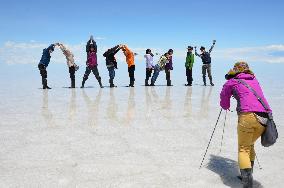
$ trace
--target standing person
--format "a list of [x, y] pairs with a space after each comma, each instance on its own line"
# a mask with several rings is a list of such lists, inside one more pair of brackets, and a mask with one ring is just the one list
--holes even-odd
[[187, 86], [192, 86], [192, 80], [193, 82], [192, 74], [192, 70], [194, 62], [194, 54], [192, 53], [193, 49], [193, 47], [192, 46], [188, 46], [188, 48], [186, 49], [188, 49], [185, 65], [186, 70], [187, 84], [184, 85]]
[[109, 81], [111, 89], [112, 87], [116, 87], [113, 82], [113, 81], [115, 77], [115, 69], [117, 69], [117, 62], [115, 56], [116, 53], [121, 49], [122, 45], [118, 45], [112, 48], [107, 50], [103, 55], [106, 59], [106, 65], [109, 72]]
[[47, 68], [50, 62], [51, 54], [53, 52], [56, 45], [57, 44], [52, 44], [47, 48], [43, 49], [42, 56], [40, 61], [38, 65], [38, 69], [40, 70], [40, 73], [42, 77], [42, 81], [43, 89], [51, 89], [47, 84], [47, 72], [46, 68]]
[[166, 64], [165, 69], [167, 84], [167, 86], [172, 86], [171, 81], [171, 75], [170, 73], [173, 69], [173, 65], [172, 60], [173, 50], [171, 49], [168, 50], [169, 58], [168, 60], [170, 61]]
[[94, 52], [97, 53], [97, 45], [92, 35], [91, 35], [89, 40], [88, 41], [86, 45], [86, 51], [88, 56], [89, 51], [90, 53], [90, 48], [93, 47], [94, 48]]
[[67, 65], [69, 68], [70, 77], [71, 81], [71, 87], [69, 88], [75, 88], [75, 70], [76, 72], [79, 68], [79, 66], [77, 66], [74, 62], [74, 56], [72, 52], [66, 48], [63, 44], [59, 43], [56, 45], [58, 45], [65, 56], [67, 61]]
[[146, 73], [145, 86], [149, 86], [148, 82], [150, 77], [151, 77], [152, 71], [154, 69], [153, 60], [153, 56], [154, 56], [151, 51], [151, 49], [147, 49], [146, 51], [146, 55], [145, 53], [144, 57], [146, 60]]
[[217, 40], [213, 40], [213, 44], [209, 50], [209, 52], [207, 52], [205, 51], [205, 47], [201, 46], [200, 50], [201, 52], [201, 54], [198, 54], [195, 46], [195, 55], [200, 57], [201, 58], [203, 63], [202, 69], [203, 81], [205, 87], [206, 85], [206, 70], [210, 81], [211, 86], [215, 86], [214, 85], [212, 81], [211, 66], [211, 55], [210, 57], [211, 52], [213, 49], [215, 45], [216, 41]]
[[[255, 156], [254, 144], [257, 139], [261, 136], [265, 129], [265, 125], [268, 117], [268, 113], [272, 113], [267, 101], [265, 98], [259, 83], [258, 81], [246, 62], [237, 62], [234, 66], [234, 68], [228, 72], [225, 77], [228, 81], [223, 85], [223, 88], [220, 94], [220, 104], [223, 109], [228, 110], [230, 107], [230, 99], [232, 95], [237, 101], [238, 123], [238, 160], [242, 179], [243, 187], [248, 188], [253, 188], [253, 179], [252, 175]], [[240, 82], [244, 82], [253, 88], [263, 101], [263, 102], [267, 107], [267, 111], [263, 106], [253, 92]]]
[[87, 64], [85, 73], [83, 79], [81, 88], [84, 88], [85, 81], [87, 80], [89, 75], [91, 72], [92, 71], [96, 78], [101, 88], [103, 88], [100, 75], [99, 76], [99, 72], [97, 66], [98, 66], [97, 59], [97, 54], [96, 54], [94, 46], [90, 46], [90, 50], [87, 56], [88, 57], [87, 60]]
[[128, 65], [128, 71], [130, 80], [129, 87], [134, 87], [135, 78], [134, 74], [135, 70], [134, 55], [134, 53], [125, 45], [123, 45], [122, 48], [122, 50], [126, 58], [126, 62]]
[[167, 53], [165, 53], [165, 54], [161, 56], [158, 62], [154, 67], [154, 71], [153, 75], [151, 79], [151, 86], [155, 86], [155, 82], [159, 75], [160, 71], [166, 70], [165, 69], [166, 64], [170, 63], [169, 62], [170, 55]]

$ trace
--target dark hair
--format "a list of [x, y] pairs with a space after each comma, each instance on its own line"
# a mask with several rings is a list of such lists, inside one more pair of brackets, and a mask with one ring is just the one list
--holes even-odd
[[200, 49], [201, 50], [205, 50], [205, 47], [201, 46]]
[[168, 52], [168, 53], [173, 52], [173, 49], [169, 49]]
[[147, 54], [151, 53], [151, 49], [147, 49], [146, 51], [146, 55]]

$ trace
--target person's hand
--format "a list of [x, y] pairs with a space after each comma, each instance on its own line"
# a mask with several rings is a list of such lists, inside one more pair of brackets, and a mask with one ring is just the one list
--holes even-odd
[[217, 43], [216, 42], [216, 40], [213, 40], [213, 44]]

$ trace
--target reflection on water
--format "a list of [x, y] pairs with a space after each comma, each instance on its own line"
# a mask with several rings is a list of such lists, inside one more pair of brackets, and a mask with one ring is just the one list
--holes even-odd
[[87, 112], [88, 116], [87, 117], [89, 126], [93, 126], [97, 125], [99, 120], [100, 120], [99, 114], [100, 110], [100, 103], [102, 95], [102, 90], [100, 89], [94, 101], [90, 99], [90, 98], [87, 94], [83, 88], [82, 91], [82, 95], [84, 100], [87, 107]]
[[192, 98], [191, 100], [192, 92], [192, 87], [188, 87], [186, 91], [186, 92], [184, 100], [184, 116], [187, 120], [187, 118], [191, 118], [192, 114], [192, 100], [191, 102]]
[[130, 124], [132, 123], [136, 113], [135, 110], [136, 105], [135, 98], [135, 89], [133, 88], [129, 88], [129, 92], [128, 103], [126, 115], [126, 122], [128, 125], [132, 125]]
[[55, 126], [54, 117], [53, 119], [53, 114], [50, 110], [49, 108], [48, 97], [48, 90], [42, 90], [42, 101], [41, 114], [47, 126], [52, 127], [50, 126]]
[[114, 88], [113, 88], [109, 90], [109, 95], [108, 104], [106, 110], [106, 115], [108, 119], [108, 120], [111, 124], [115, 124], [115, 126], [118, 122], [118, 118], [117, 114], [118, 106], [116, 100], [115, 93], [116, 89]]
[[145, 116], [146, 120], [150, 120], [151, 119], [152, 109], [153, 111], [152, 106], [153, 100], [149, 90], [153, 87], [145, 87], [144, 91], [145, 93], [145, 103], [146, 107], [145, 110]]
[[69, 111], [68, 115], [69, 115], [68, 117], [69, 121], [73, 122], [76, 115], [77, 108], [76, 101], [76, 91], [75, 89], [71, 89], [71, 95], [70, 99], [69, 108], [68, 113]]
[[172, 104], [171, 93], [172, 87], [166, 87], [166, 92], [164, 98], [164, 99], [161, 105], [162, 105], [163, 113], [164, 117], [169, 120], [172, 120]]
[[[209, 91], [208, 92], [208, 87], [203, 87], [202, 92], [201, 103], [200, 107], [199, 116], [200, 119], [204, 119], [208, 118], [209, 106], [210, 106], [209, 104], [212, 92], [213, 87], [209, 87]], [[207, 95], [206, 93], [207, 91]]]

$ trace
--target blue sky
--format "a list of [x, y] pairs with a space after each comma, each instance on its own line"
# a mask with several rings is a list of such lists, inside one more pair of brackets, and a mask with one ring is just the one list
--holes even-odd
[[284, 16], [283, 9], [284, 5], [283, 1], [245, 0], [234, 1], [222, 0], [210, 1], [212, 0], [194, 1], [189, 0], [165, 1], [154, 1], [148, 0], [138, 1], [122, 0], [118, 1], [64, 0], [26, 0], [24, 1], [12, 0], [1, 3], [0, 12], [1, 32], [0, 39], [0, 43], [7, 41], [28, 41], [33, 40], [43, 42], [58, 41], [58, 40], [70, 43], [78, 43], [86, 40], [90, 33], [97, 36], [106, 38], [105, 44], [114, 44], [118, 42], [122, 42], [137, 46], [170, 47], [181, 47], [185, 46], [189, 43], [200, 44], [210, 44], [212, 39], [217, 39], [219, 47], [233, 47], [252, 46], [284, 43], [284, 27], [281, 20]]
[[[169, 1], [151, 0], [136, 1], [124, 0], [117, 1], [67, 0], [27, 0], [23, 1], [15, 0], [1, 1], [0, 12], [1, 33], [0, 38], [0, 66], [19, 64], [36, 66], [40, 58], [42, 49], [53, 42], [61, 42], [67, 45], [74, 53], [76, 63], [84, 67], [86, 55], [84, 51], [84, 45], [91, 34], [97, 38], [98, 50], [102, 73], [107, 75], [102, 54], [104, 50], [117, 44], [123, 43], [128, 45], [140, 55], [136, 57], [137, 73], [144, 77], [144, 62], [143, 55], [146, 48], [153, 48], [156, 52], [163, 53], [170, 48], [174, 48], [174, 75], [183, 77], [184, 61], [186, 54], [186, 49], [188, 45], [209, 47], [214, 39], [218, 40], [216, 46], [212, 53], [213, 67], [223, 74], [219, 78], [238, 60], [248, 61], [253, 66], [261, 64], [260, 71], [265, 70], [273, 63], [274, 71], [282, 70], [284, 65], [284, 24], [282, 24], [284, 2], [280, 0], [269, 1], [259, 0], [240, 0], [236, 1], [222, 0], [211, 1], [207, 0], [200, 1], [184, 0]], [[61, 62], [59, 70], [66, 71], [65, 59], [58, 49], [53, 56], [50, 63]], [[127, 68], [121, 53], [117, 55], [120, 56], [119, 63], [123, 70], [123, 74], [127, 74]], [[200, 73], [201, 60], [196, 57], [196, 75]], [[83, 74], [84, 68], [77, 74]], [[51, 73], [53, 67], [49, 68]]]

